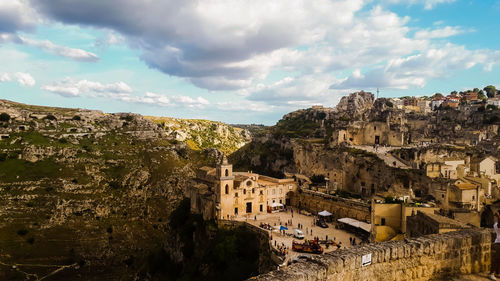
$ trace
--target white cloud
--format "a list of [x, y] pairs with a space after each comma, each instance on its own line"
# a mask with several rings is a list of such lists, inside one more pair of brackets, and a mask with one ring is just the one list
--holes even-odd
[[9, 74], [7, 73], [3, 73], [1, 74], [0, 75], [0, 82], [10, 82], [12, 80]]
[[22, 37], [19, 37], [20, 40], [19, 43], [39, 48], [49, 53], [59, 56], [68, 58], [79, 61], [90, 62], [95, 62], [100, 60], [96, 54], [80, 49], [57, 45], [48, 40], [35, 40]]
[[427, 39], [444, 38], [453, 36], [459, 34], [466, 32], [459, 27], [457, 26], [446, 26], [446, 27], [438, 29], [417, 31], [414, 36], [417, 39]]
[[126, 97], [120, 99], [127, 102], [137, 103], [141, 103], [151, 105], [166, 107], [179, 107], [196, 108], [201, 109], [206, 107], [211, 102], [201, 97], [194, 98], [187, 96], [174, 96], [168, 97], [164, 95], [148, 92], [144, 96], [134, 97], [130, 96]]
[[389, 60], [384, 66], [377, 67], [364, 74], [356, 72], [342, 80], [332, 84], [331, 89], [384, 88], [403, 89], [407, 89], [412, 86], [419, 87], [425, 86], [428, 80], [434, 78], [445, 77], [457, 70], [463, 70], [471, 68], [477, 65], [483, 65], [485, 70], [491, 69], [495, 65], [500, 65], [500, 51], [478, 50], [473, 51], [465, 49], [465, 47], [448, 43], [443, 46], [434, 46], [426, 50], [415, 55], [397, 58]]
[[260, 0], [251, 1], [241, 0], [197, 1], [154, 0], [145, 2], [126, 0], [97, 1], [93, 0], [68, 4], [63, 0], [41, 1], [32, 2], [39, 12], [60, 21], [90, 25], [113, 30], [125, 36], [130, 45], [142, 50], [142, 59], [150, 66], [170, 75], [185, 77], [195, 85], [212, 90], [229, 90], [247, 87], [273, 69], [279, 68], [284, 59], [281, 55], [299, 46], [328, 41], [333, 30], [344, 30], [347, 34], [353, 22], [358, 19], [354, 14], [363, 8], [363, 0], [318, 0], [313, 2], [305, 0], [278, 0], [274, 1]]
[[329, 86], [337, 80], [328, 75], [312, 74], [298, 77], [287, 77], [272, 84], [268, 85], [260, 84], [249, 90], [247, 99], [256, 102], [264, 102], [270, 105], [275, 105], [288, 108], [306, 107], [318, 104], [335, 105], [343, 94], [347, 93], [343, 91], [336, 91], [329, 89]]
[[34, 78], [28, 73], [20, 72], [16, 72], [14, 75], [15, 78], [18, 83], [22, 86], [34, 86], [36, 82]]
[[67, 78], [62, 81], [47, 85], [42, 86], [41, 89], [66, 97], [82, 97], [93, 98], [98, 97], [112, 100], [116, 100], [131, 103], [138, 103], [166, 107], [170, 107], [203, 108], [211, 103], [203, 97], [192, 98], [194, 97], [178, 95], [168, 96], [151, 92], [147, 92], [141, 96], [132, 95], [134, 91], [131, 87], [124, 82], [120, 81], [120, 82], [106, 84], [98, 82], [86, 80], [74, 80], [70, 78]]
[[255, 102], [244, 100], [242, 101], [232, 101], [216, 102], [216, 109], [222, 111], [231, 111], [243, 113], [250, 112], [273, 112], [277, 106], [270, 105], [263, 102]]
[[436, 5], [455, 2], [455, 0], [385, 0], [385, 2], [393, 4], [399, 4], [418, 5], [423, 5], [424, 9], [428, 10], [433, 9]]
[[0, 82], [10, 82], [14, 81], [18, 83], [19, 85], [23, 86], [27, 86], [31, 87], [35, 85], [36, 83], [35, 79], [33, 78], [31, 74], [23, 72], [17, 72], [12, 74], [6, 73], [1, 73], [0, 76]]
[[126, 96], [132, 92], [132, 88], [124, 82], [118, 82], [114, 83], [104, 84], [97, 82], [86, 80], [82, 80], [76, 81], [70, 78], [66, 78], [65, 80], [55, 83], [51, 85], [46, 85], [42, 86], [42, 89], [50, 92], [58, 94], [62, 96], [69, 97], [85, 96], [98, 97], [115, 97]]

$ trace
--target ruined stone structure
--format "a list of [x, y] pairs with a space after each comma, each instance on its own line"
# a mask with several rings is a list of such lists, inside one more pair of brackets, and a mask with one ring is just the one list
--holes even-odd
[[324, 255], [312, 256], [309, 261], [294, 264], [282, 270], [278, 270], [252, 278], [252, 280], [267, 281], [275, 280], [308, 281], [337, 281], [381, 280], [385, 281], [398, 280], [428, 280], [456, 274], [468, 274], [488, 271], [491, 260], [491, 235], [489, 231], [485, 230], [468, 229], [436, 235], [430, 235], [402, 241], [391, 241], [339, 250]]
[[378, 145], [401, 146], [406, 145], [405, 133], [400, 126], [395, 126], [388, 122], [372, 122], [358, 121], [350, 125], [344, 130], [335, 131], [332, 136], [332, 140], [334, 140], [335, 144], [346, 143], [356, 145]]
[[433, 234], [438, 234], [445, 233], [462, 229], [469, 229], [473, 227], [471, 226], [459, 221], [446, 217], [436, 214], [429, 213], [425, 213], [419, 210], [416, 215], [411, 216], [407, 218], [407, 228], [406, 237], [419, 237], [424, 235]]
[[301, 192], [295, 192], [291, 198], [291, 205], [298, 208], [307, 210], [312, 213], [315, 213], [324, 210], [329, 211], [335, 219], [346, 217], [353, 218], [362, 221], [370, 222], [370, 204], [351, 199], [346, 199], [322, 193], [309, 190], [301, 190]]

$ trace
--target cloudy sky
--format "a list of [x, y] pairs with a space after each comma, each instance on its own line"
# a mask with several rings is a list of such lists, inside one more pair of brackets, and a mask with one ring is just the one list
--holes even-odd
[[500, 0], [262, 0], [0, 0], [0, 98], [31, 104], [97, 109], [109, 112], [133, 112], [149, 115], [218, 120], [230, 123], [255, 123], [274, 124], [284, 113], [318, 104], [334, 106], [342, 96], [357, 90], [374, 91], [380, 87], [381, 96], [425, 95], [484, 86], [491, 84], [500, 86]]

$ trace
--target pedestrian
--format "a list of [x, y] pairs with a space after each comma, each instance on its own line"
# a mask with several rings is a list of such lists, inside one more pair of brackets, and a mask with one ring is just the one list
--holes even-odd
[[351, 245], [352, 243], [352, 237], [349, 237], [350, 243]]
[[306, 226], [306, 234], [308, 234], [308, 228]]
[[496, 235], [496, 238], [493, 245], [492, 254], [494, 250], [494, 254], [492, 257], [491, 261], [490, 278], [492, 280], [496, 280], [496, 273], [498, 276], [499, 272], [500, 258], [500, 230], [498, 226], [498, 223], [500, 219], [500, 210], [494, 214], [494, 223], [493, 227], [495, 231]]
[[256, 216], [254, 216], [254, 220], [256, 221]]
[[328, 236], [327, 234], [325, 240], [328, 241]]
[[274, 245], [276, 248], [277, 244], [277, 241], [275, 239], [274, 241]]
[[312, 236], [312, 230], [311, 228], [310, 233]]

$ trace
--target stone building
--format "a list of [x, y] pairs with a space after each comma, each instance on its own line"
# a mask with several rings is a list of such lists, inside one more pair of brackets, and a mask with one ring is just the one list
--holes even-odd
[[448, 199], [450, 206], [457, 208], [472, 209], [478, 210], [480, 207], [480, 197], [484, 195], [483, 191], [478, 186], [462, 179], [456, 180], [454, 184], [450, 185], [449, 195]]
[[337, 169], [333, 169], [329, 171], [328, 170], [329, 188], [332, 191], [342, 190], [345, 189], [345, 185], [346, 177], [345, 171]]
[[403, 238], [407, 230], [407, 218], [419, 211], [425, 213], [433, 213], [440, 208], [423, 205], [400, 203], [377, 203], [373, 200], [371, 211], [371, 219], [372, 225], [371, 232], [371, 240], [374, 242], [381, 242], [393, 239]]
[[455, 231], [462, 229], [469, 229], [474, 227], [464, 223], [453, 219], [436, 214], [432, 213], [426, 213], [421, 211], [417, 211], [416, 215], [411, 216], [407, 218], [406, 237], [419, 237], [424, 235], [433, 234], [439, 234], [448, 232]]
[[487, 156], [489, 157], [482, 158], [478, 158], [472, 159], [471, 166], [471, 170], [479, 175], [484, 174], [482, 175], [488, 176], [490, 177], [495, 175], [496, 173], [496, 163], [497, 159], [491, 156]]
[[[258, 214], [266, 213], [271, 205], [285, 205], [289, 198], [290, 192], [296, 191], [297, 185], [294, 179], [278, 179], [261, 175], [251, 172], [233, 172], [231, 163], [230, 165], [225, 156], [222, 161], [215, 168], [209, 167], [203, 167], [198, 170], [196, 174], [197, 188], [192, 193], [201, 192], [198, 194], [191, 194], [191, 206], [205, 212], [210, 212], [207, 207], [208, 203], [202, 204], [197, 204], [202, 200], [199, 198], [212, 198], [214, 209], [215, 207], [214, 216], [220, 219], [231, 219], [243, 216], [248, 216], [252, 217]], [[207, 186], [207, 189], [200, 188], [200, 184]], [[212, 192], [213, 196], [209, 197], [208, 192]]]
[[390, 124], [387, 122], [355, 122], [346, 129], [335, 131], [332, 137], [334, 144], [339, 144], [344, 142], [355, 145], [378, 145], [401, 146], [405, 145], [405, 132], [399, 124]]

